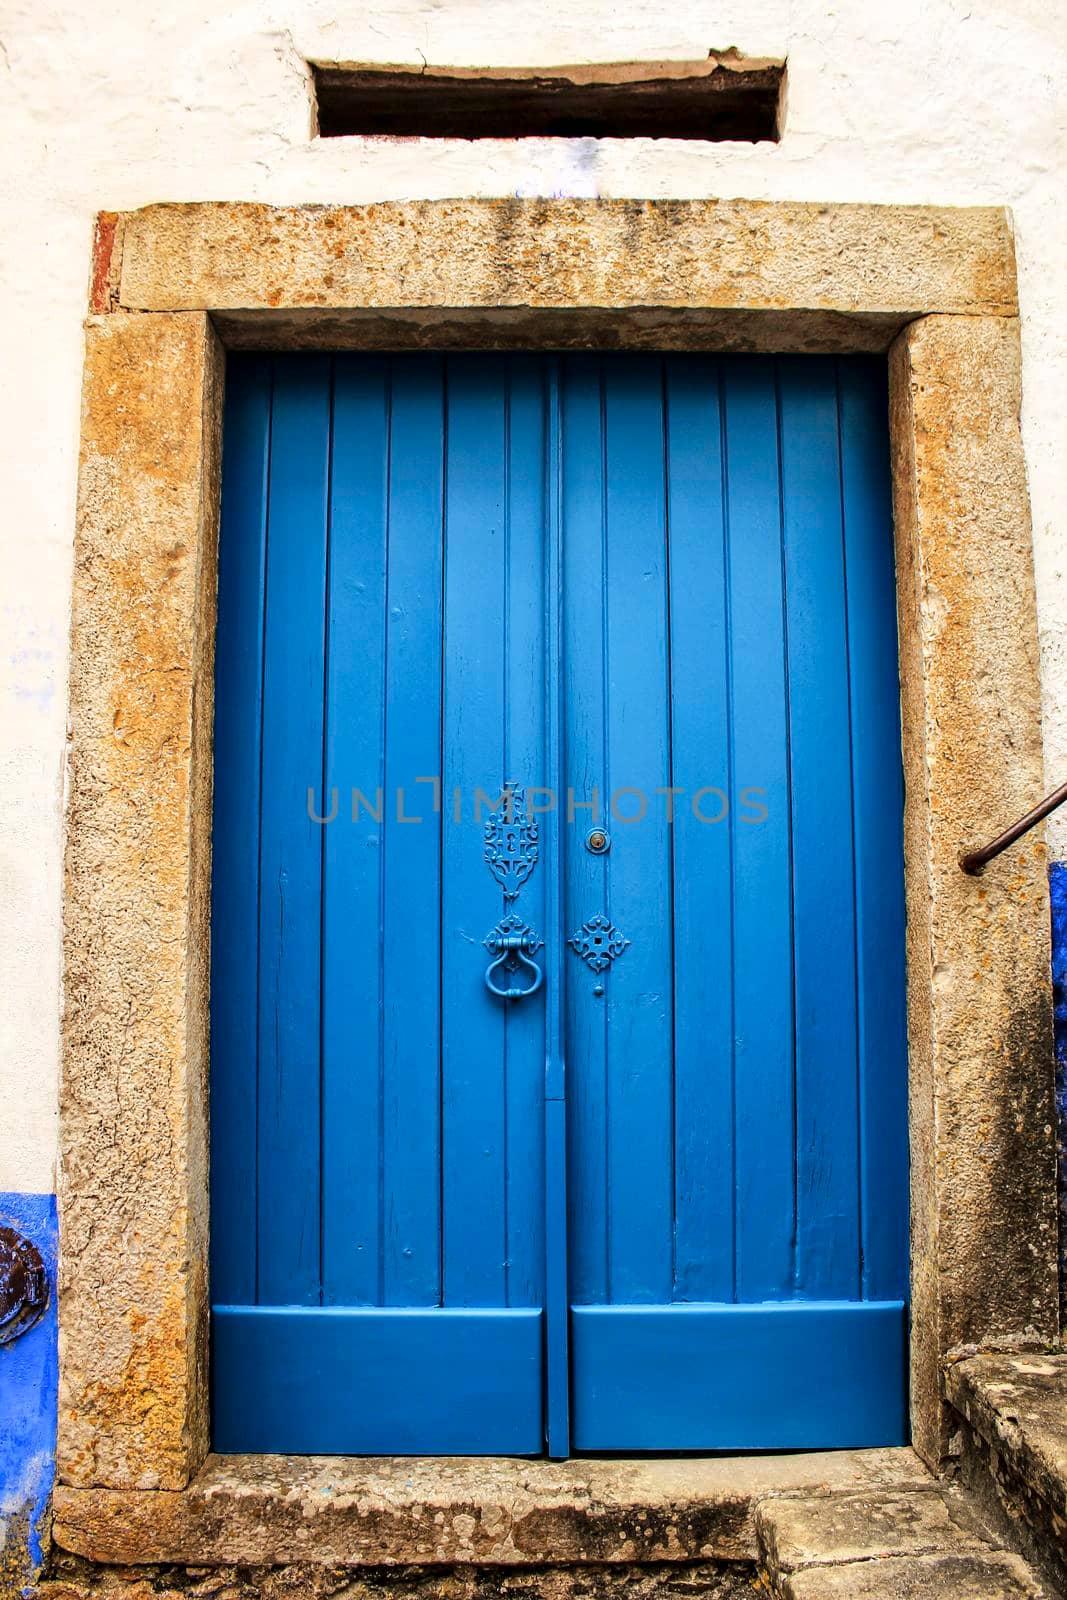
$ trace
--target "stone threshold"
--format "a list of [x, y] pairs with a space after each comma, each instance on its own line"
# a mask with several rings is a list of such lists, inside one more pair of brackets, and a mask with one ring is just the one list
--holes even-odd
[[726, 1561], [752, 1561], [760, 1554], [756, 1509], [783, 1497], [939, 1495], [938, 1484], [910, 1447], [778, 1455], [548, 1461], [507, 1458], [391, 1458], [210, 1456], [186, 1490], [55, 1488], [53, 1538], [60, 1549], [102, 1564], [266, 1567], [302, 1563], [337, 1566], [554, 1566], [578, 1564]]

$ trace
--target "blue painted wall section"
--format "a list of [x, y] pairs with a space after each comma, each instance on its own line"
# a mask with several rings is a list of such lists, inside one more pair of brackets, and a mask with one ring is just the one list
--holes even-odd
[[55, 1198], [51, 1195], [27, 1195], [0, 1192], [0, 1228], [10, 1229], [34, 1245], [48, 1271], [48, 1303], [40, 1320], [0, 1347], [0, 1594], [30, 1594], [34, 1576], [43, 1559], [43, 1540], [54, 1473], [58, 1378], [56, 1304], [57, 1219]]
[[1049, 868], [1052, 933], [1052, 954], [1058, 1131], [1057, 1140], [1059, 1173], [1061, 1306], [1067, 1314], [1067, 863], [1053, 862]]

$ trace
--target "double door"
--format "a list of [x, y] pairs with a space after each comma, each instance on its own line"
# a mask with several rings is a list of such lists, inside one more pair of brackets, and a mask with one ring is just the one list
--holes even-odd
[[215, 1448], [225, 1451], [451, 1454], [802, 1448], [904, 1440], [907, 1240], [902, 848], [897, 655], [883, 363], [852, 358], [422, 355], [232, 357], [228, 377], [217, 643], [212, 976], [212, 1354]]

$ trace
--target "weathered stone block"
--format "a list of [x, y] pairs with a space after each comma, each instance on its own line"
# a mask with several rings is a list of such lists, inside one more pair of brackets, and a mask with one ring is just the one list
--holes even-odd
[[787, 1578], [780, 1587], [781, 1600], [1056, 1600], [1047, 1590], [1043, 1589], [1020, 1557], [1000, 1552], [985, 1554], [940, 1555], [867, 1561], [807, 1569]]
[[951, 1366], [947, 1375], [947, 1395], [961, 1418], [959, 1471], [962, 1479], [1006, 1541], [1044, 1569], [1047, 1579], [1067, 1592], [1067, 1355], [1030, 1356], [980, 1356]]
[[933, 1482], [911, 1450], [894, 1449], [743, 1458], [539, 1461], [507, 1459], [211, 1457], [188, 1489], [178, 1495], [61, 1488], [56, 1493], [54, 1536], [61, 1548], [102, 1562], [269, 1565], [302, 1562], [355, 1566], [484, 1563], [497, 1566], [751, 1559], [757, 1550], [752, 1517], [755, 1504], [777, 1494], [920, 1490]]
[[762, 1560], [773, 1570], [784, 1574], [810, 1565], [857, 1561], [889, 1556], [926, 1554], [944, 1551], [985, 1550], [985, 1544], [969, 1526], [961, 1526], [944, 1499], [936, 1492], [784, 1498], [763, 1503], [756, 1511], [756, 1527]]
[[206, 1355], [208, 882], [215, 524], [221, 369], [213, 333], [203, 315], [101, 318], [88, 325], [73, 608], [65, 907], [66, 939], [61, 1207], [59, 1472], [62, 1481], [125, 1487], [181, 1488], [206, 1451]]
[[461, 200], [283, 208], [259, 204], [155, 205], [124, 218], [119, 304], [126, 309], [247, 311], [252, 309], [473, 307], [568, 308], [687, 307], [780, 313], [784, 310], [894, 315], [902, 320], [932, 312], [1015, 313], [1017, 305], [1013, 246], [1004, 211], [996, 208], [903, 207], [733, 200]]
[[891, 410], [905, 762], [912, 1194], [912, 1388], [916, 1446], [933, 1463], [943, 1454], [947, 1436], [937, 1420], [943, 1357], [961, 1347], [1015, 1340], [1043, 1343], [1057, 1333], [1055, 1162], [1048, 901], [1043, 843], [1033, 834], [974, 879], [960, 872], [958, 853], [1030, 807], [1042, 789], [1041, 721], [1030, 525], [1019, 424], [1020, 360], [1017, 323], [1003, 318], [934, 316], [909, 326], [891, 351]]

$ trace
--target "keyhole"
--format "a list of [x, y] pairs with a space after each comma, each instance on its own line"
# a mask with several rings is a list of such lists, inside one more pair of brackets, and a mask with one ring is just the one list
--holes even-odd
[[604, 831], [596, 828], [587, 835], [586, 845], [592, 854], [605, 854], [610, 848], [610, 836]]

